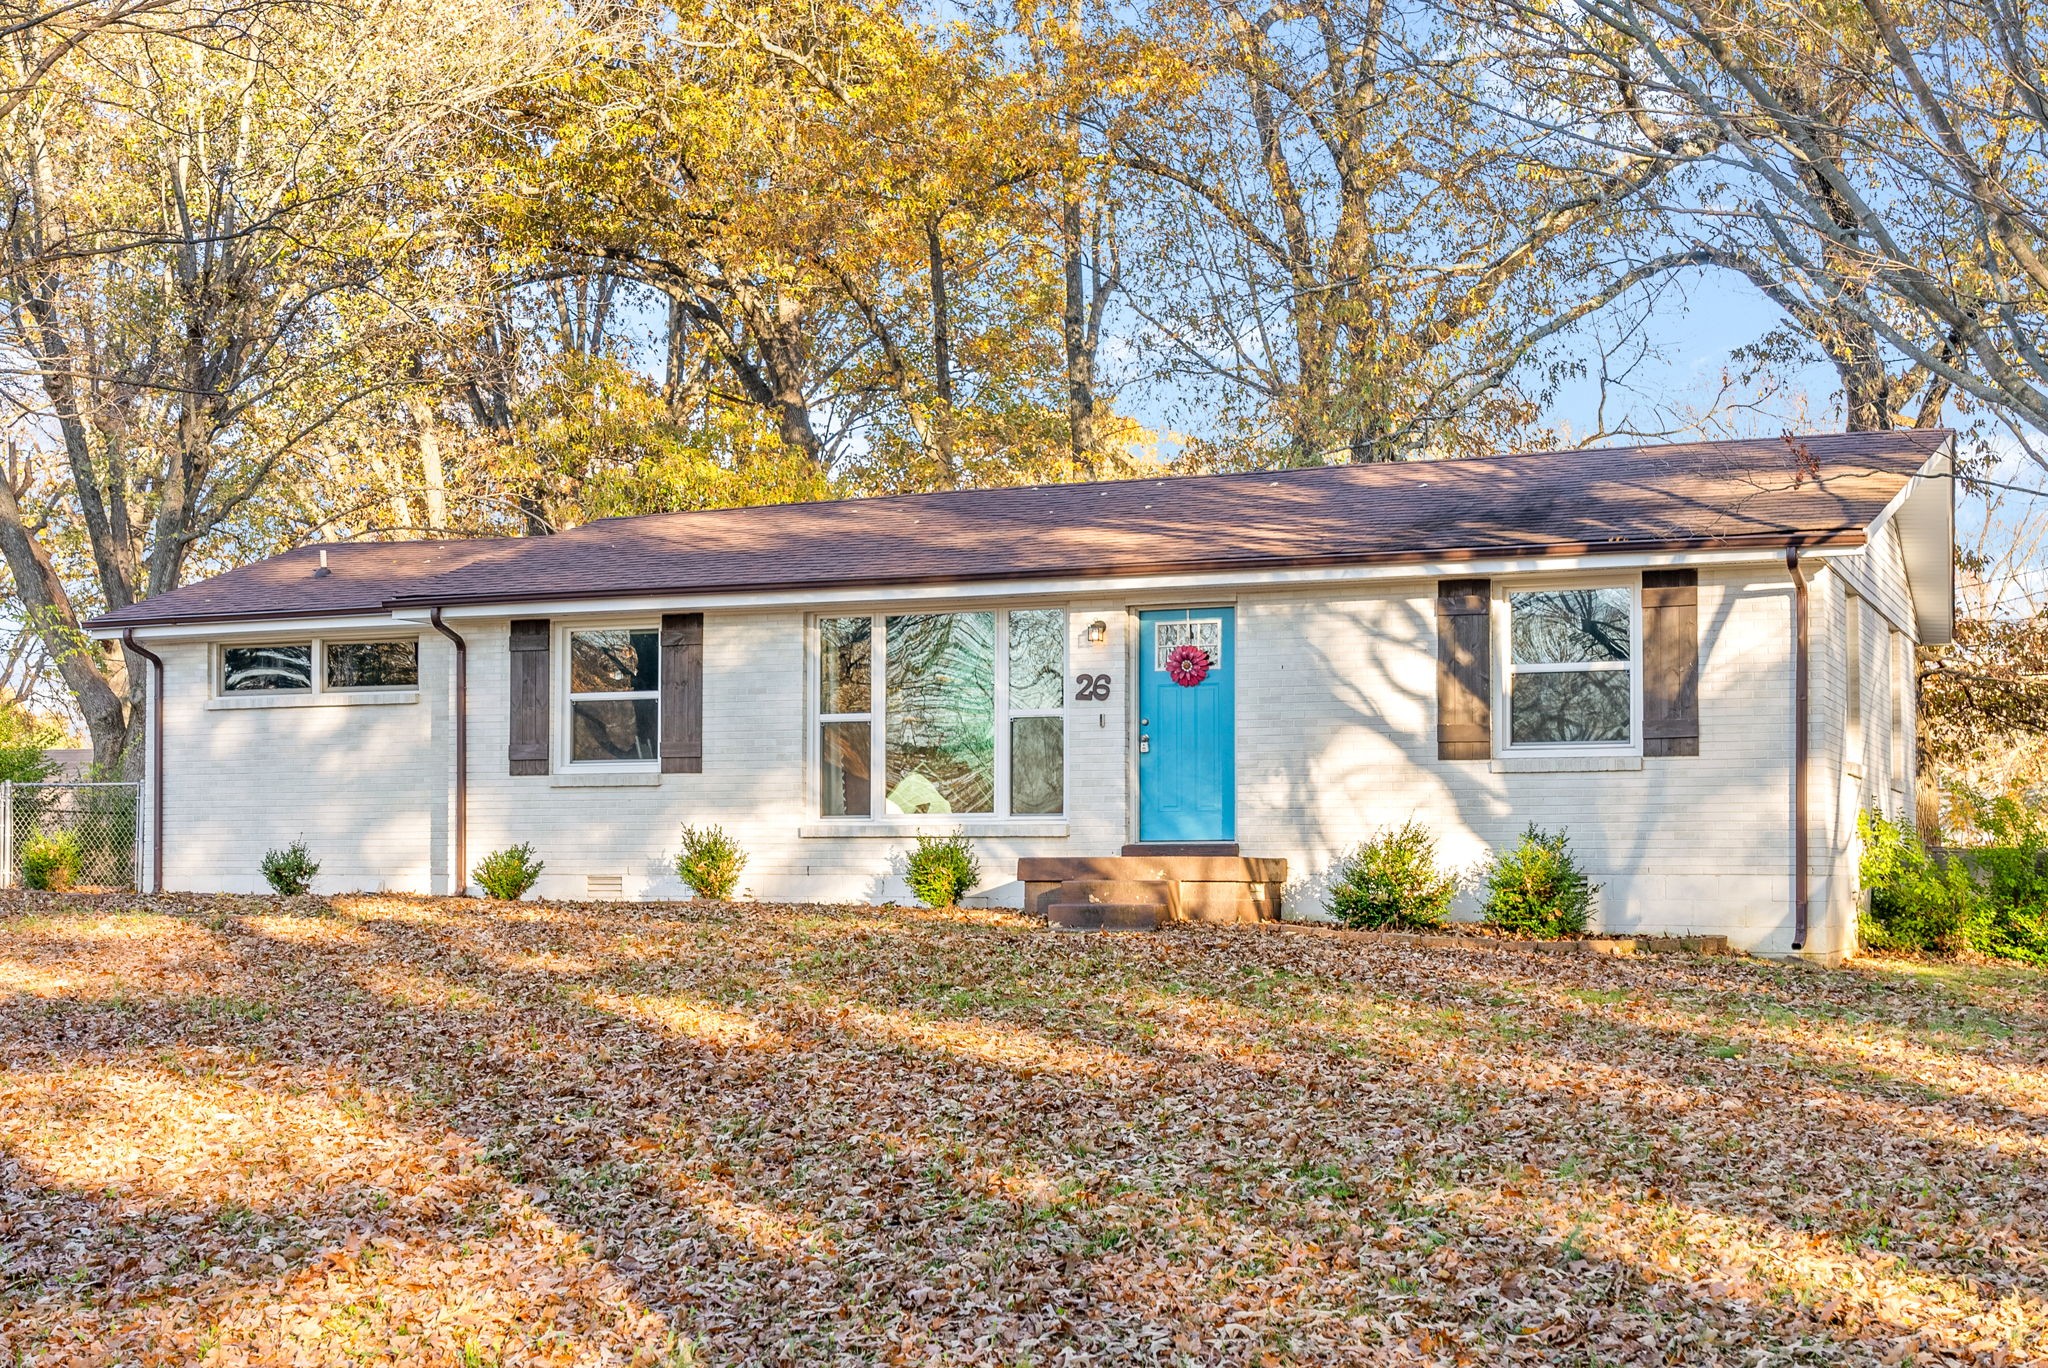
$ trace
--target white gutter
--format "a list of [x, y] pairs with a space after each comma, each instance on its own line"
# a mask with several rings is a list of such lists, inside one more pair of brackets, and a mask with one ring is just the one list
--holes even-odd
[[[1289, 569], [1109, 577], [1076, 577], [893, 586], [844, 586], [835, 588], [659, 594], [448, 606], [445, 618], [472, 618], [704, 610], [1031, 599], [1097, 599], [1149, 594], [1183, 594], [1218, 589], [1256, 589], [1419, 581], [1449, 577], [1484, 577], [1618, 569], [1751, 564], [1774, 566], [1783, 556], [1781, 548], [1760, 550], [1531, 557]], [[401, 620], [425, 620], [425, 609], [403, 608], [392, 615]], [[1805, 552], [1810, 557], [1850, 554], [1861, 548]]]
[[[340, 616], [312, 616], [225, 620], [167, 624], [146, 624], [135, 627], [136, 636], [155, 641], [245, 639], [266, 639], [289, 635], [313, 635], [336, 636], [390, 630], [395, 616], [388, 612]], [[95, 640], [121, 640], [122, 627], [93, 629], [88, 635]], [[417, 620], [423, 624], [427, 621], [427, 610], [422, 609]]]

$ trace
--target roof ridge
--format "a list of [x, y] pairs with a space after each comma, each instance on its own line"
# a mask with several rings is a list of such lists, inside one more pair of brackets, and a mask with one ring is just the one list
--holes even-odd
[[[395, 607], [887, 586], [1173, 574], [1555, 554], [1853, 542], [1951, 436], [1943, 430], [1913, 430], [1563, 449], [1455, 459], [1170, 475], [747, 506], [603, 519], [548, 537], [445, 538], [325, 544], [346, 549], [328, 577], [305, 573], [314, 543], [94, 618], [94, 630], [136, 624], [345, 614], [386, 615]], [[1796, 452], [1805, 444], [1820, 468], [1811, 479]]]
[[1628, 452], [1670, 454], [1706, 449], [1728, 449], [1787, 441], [1853, 441], [1864, 438], [1931, 436], [1943, 441], [1954, 435], [1950, 429], [1896, 429], [1883, 432], [1827, 432], [1697, 440], [1688, 442], [1532, 449], [1483, 455], [1411, 458], [1362, 462], [1353, 461], [1235, 471], [1201, 472], [1185, 471], [1094, 480], [1048, 481], [1017, 485], [990, 485], [961, 488], [872, 494], [636, 514], [621, 514], [582, 523], [553, 535], [566, 536], [595, 527], [765, 508], [798, 509], [851, 504], [873, 505], [1002, 493], [1048, 492], [1083, 488], [1112, 489], [1142, 484], [1200, 480], [1217, 482], [1324, 475], [1340, 472], [1400, 471], [1548, 458], [1584, 457]]

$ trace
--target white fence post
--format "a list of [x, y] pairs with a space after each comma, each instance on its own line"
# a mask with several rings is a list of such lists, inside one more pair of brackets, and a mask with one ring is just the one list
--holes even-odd
[[138, 893], [147, 892], [153, 894], [161, 890], [145, 887], [144, 879], [145, 861], [145, 844], [150, 838], [150, 825], [144, 814], [144, 804], [147, 798], [148, 786], [145, 781], [137, 780], [135, 786], [135, 795], [132, 807], [133, 825], [131, 884]]
[[9, 780], [0, 782], [0, 809], [4, 809], [4, 815], [0, 815], [0, 887], [12, 886], [14, 865], [14, 782]]

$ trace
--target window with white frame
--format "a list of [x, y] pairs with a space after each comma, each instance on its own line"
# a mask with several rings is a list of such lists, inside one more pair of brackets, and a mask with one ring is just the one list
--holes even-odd
[[332, 690], [412, 688], [418, 685], [418, 641], [406, 640], [322, 642], [324, 688]]
[[225, 694], [251, 693], [312, 692], [314, 680], [313, 660], [314, 642], [303, 641], [227, 646], [221, 652], [221, 691]]
[[659, 757], [659, 632], [652, 626], [576, 629], [567, 631], [567, 756], [570, 764], [654, 763]]
[[418, 644], [416, 639], [333, 641], [318, 639], [227, 645], [220, 649], [219, 691], [224, 695], [341, 693], [368, 690], [413, 689], [418, 686]]
[[1511, 747], [1628, 747], [1636, 742], [1637, 686], [1637, 597], [1629, 586], [1515, 590], [1507, 594], [1503, 684], [1506, 743]]
[[1000, 816], [1057, 815], [1064, 811], [1064, 700], [1066, 617], [1060, 609], [1005, 610], [823, 617], [818, 622], [817, 730], [820, 813], [827, 817], [911, 816], [945, 814]]

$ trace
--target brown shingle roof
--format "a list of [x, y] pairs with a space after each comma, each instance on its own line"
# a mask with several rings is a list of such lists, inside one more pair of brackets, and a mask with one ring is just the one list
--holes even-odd
[[1442, 561], [1521, 554], [1799, 545], [1851, 545], [1949, 436], [1942, 432], [1892, 432], [1535, 453], [1489, 458], [979, 490], [603, 520], [549, 538], [330, 546], [332, 575], [314, 578], [315, 550], [302, 548], [95, 619], [96, 626], [372, 611], [390, 606], [527, 601], [659, 594], [1207, 571], [1349, 563]]
[[[94, 628], [259, 617], [326, 616], [382, 612], [391, 599], [473, 559], [519, 544], [516, 539], [493, 538], [385, 543], [332, 543], [303, 547], [208, 578], [95, 618], [86, 625]], [[317, 576], [320, 551], [328, 552], [330, 574]]]

